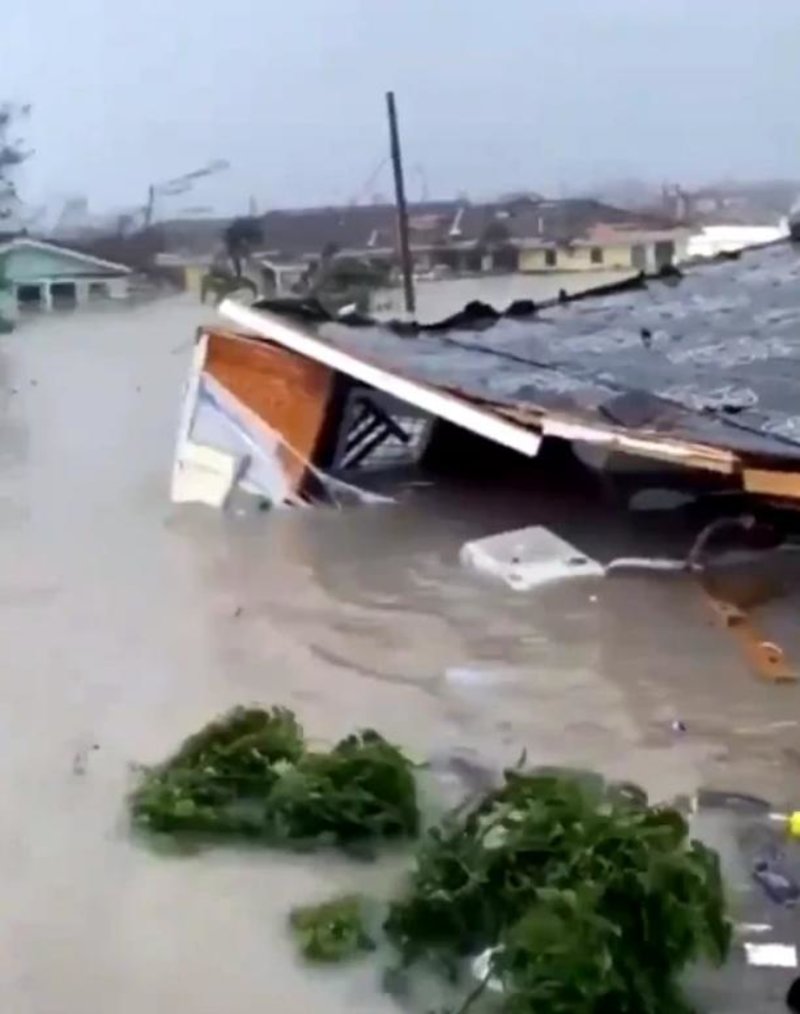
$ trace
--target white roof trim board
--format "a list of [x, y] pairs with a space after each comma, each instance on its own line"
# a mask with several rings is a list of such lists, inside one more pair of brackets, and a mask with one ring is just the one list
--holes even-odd
[[265, 338], [362, 382], [392, 395], [426, 412], [530, 457], [537, 455], [541, 442], [541, 435], [509, 422], [456, 396], [389, 371], [359, 359], [311, 335], [269, 312], [249, 307], [227, 298], [220, 306], [220, 313], [229, 320]]
[[46, 252], [71, 258], [78, 261], [108, 270], [112, 270], [121, 274], [132, 274], [132, 269], [125, 265], [113, 262], [76, 250], [41, 240], [37, 240], [29, 237], [18, 237], [0, 245], [0, 254], [8, 253], [25, 248], [37, 250], [42, 250]]
[[626, 434], [618, 429], [570, 421], [553, 414], [544, 418], [542, 424], [542, 435], [601, 447], [610, 451], [651, 458], [686, 466], [704, 455], [708, 458], [705, 467], [724, 473], [733, 473], [736, 463], [735, 455], [730, 451], [719, 448], [710, 449], [701, 445], [668, 438], [651, 439], [633, 434]]

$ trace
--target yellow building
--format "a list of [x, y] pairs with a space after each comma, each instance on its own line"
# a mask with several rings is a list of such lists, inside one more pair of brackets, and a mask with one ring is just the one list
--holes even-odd
[[519, 271], [535, 273], [554, 271], [558, 272], [639, 269], [645, 268], [646, 251], [644, 247], [638, 244], [620, 244], [609, 245], [579, 245], [524, 248], [519, 250]]
[[535, 273], [546, 272], [617, 271], [621, 270], [654, 271], [682, 260], [685, 247], [688, 241], [688, 233], [684, 230], [669, 229], [659, 230], [627, 229], [600, 224], [587, 231], [586, 235], [572, 242], [557, 243], [523, 242], [519, 250], [519, 271]]

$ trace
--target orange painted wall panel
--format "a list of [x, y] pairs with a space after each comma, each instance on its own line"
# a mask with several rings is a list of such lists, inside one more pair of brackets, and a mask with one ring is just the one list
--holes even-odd
[[287, 443], [297, 454], [285, 455], [284, 462], [290, 480], [295, 489], [299, 489], [305, 470], [305, 463], [311, 460], [325, 419], [333, 384], [334, 374], [328, 367], [279, 347], [221, 331], [209, 331], [209, 342], [204, 369], [269, 426], [282, 435]]

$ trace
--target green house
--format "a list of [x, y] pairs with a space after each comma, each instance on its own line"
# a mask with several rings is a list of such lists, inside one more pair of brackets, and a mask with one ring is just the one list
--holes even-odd
[[27, 237], [18, 237], [0, 245], [0, 317], [13, 321], [23, 314], [75, 308], [100, 301], [123, 299], [128, 298], [132, 271], [129, 267], [52, 243]]

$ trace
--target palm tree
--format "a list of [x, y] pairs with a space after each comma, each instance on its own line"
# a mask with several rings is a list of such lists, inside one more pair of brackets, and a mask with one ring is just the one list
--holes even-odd
[[235, 218], [226, 229], [224, 235], [225, 248], [236, 278], [242, 278], [243, 266], [263, 239], [263, 230], [260, 220], [252, 217]]
[[30, 110], [30, 106], [17, 106], [7, 102], [0, 104], [0, 219], [8, 218], [12, 215], [17, 196], [13, 175], [15, 169], [29, 157], [30, 153], [22, 148], [22, 141], [9, 137], [11, 129], [18, 120], [28, 117]]

